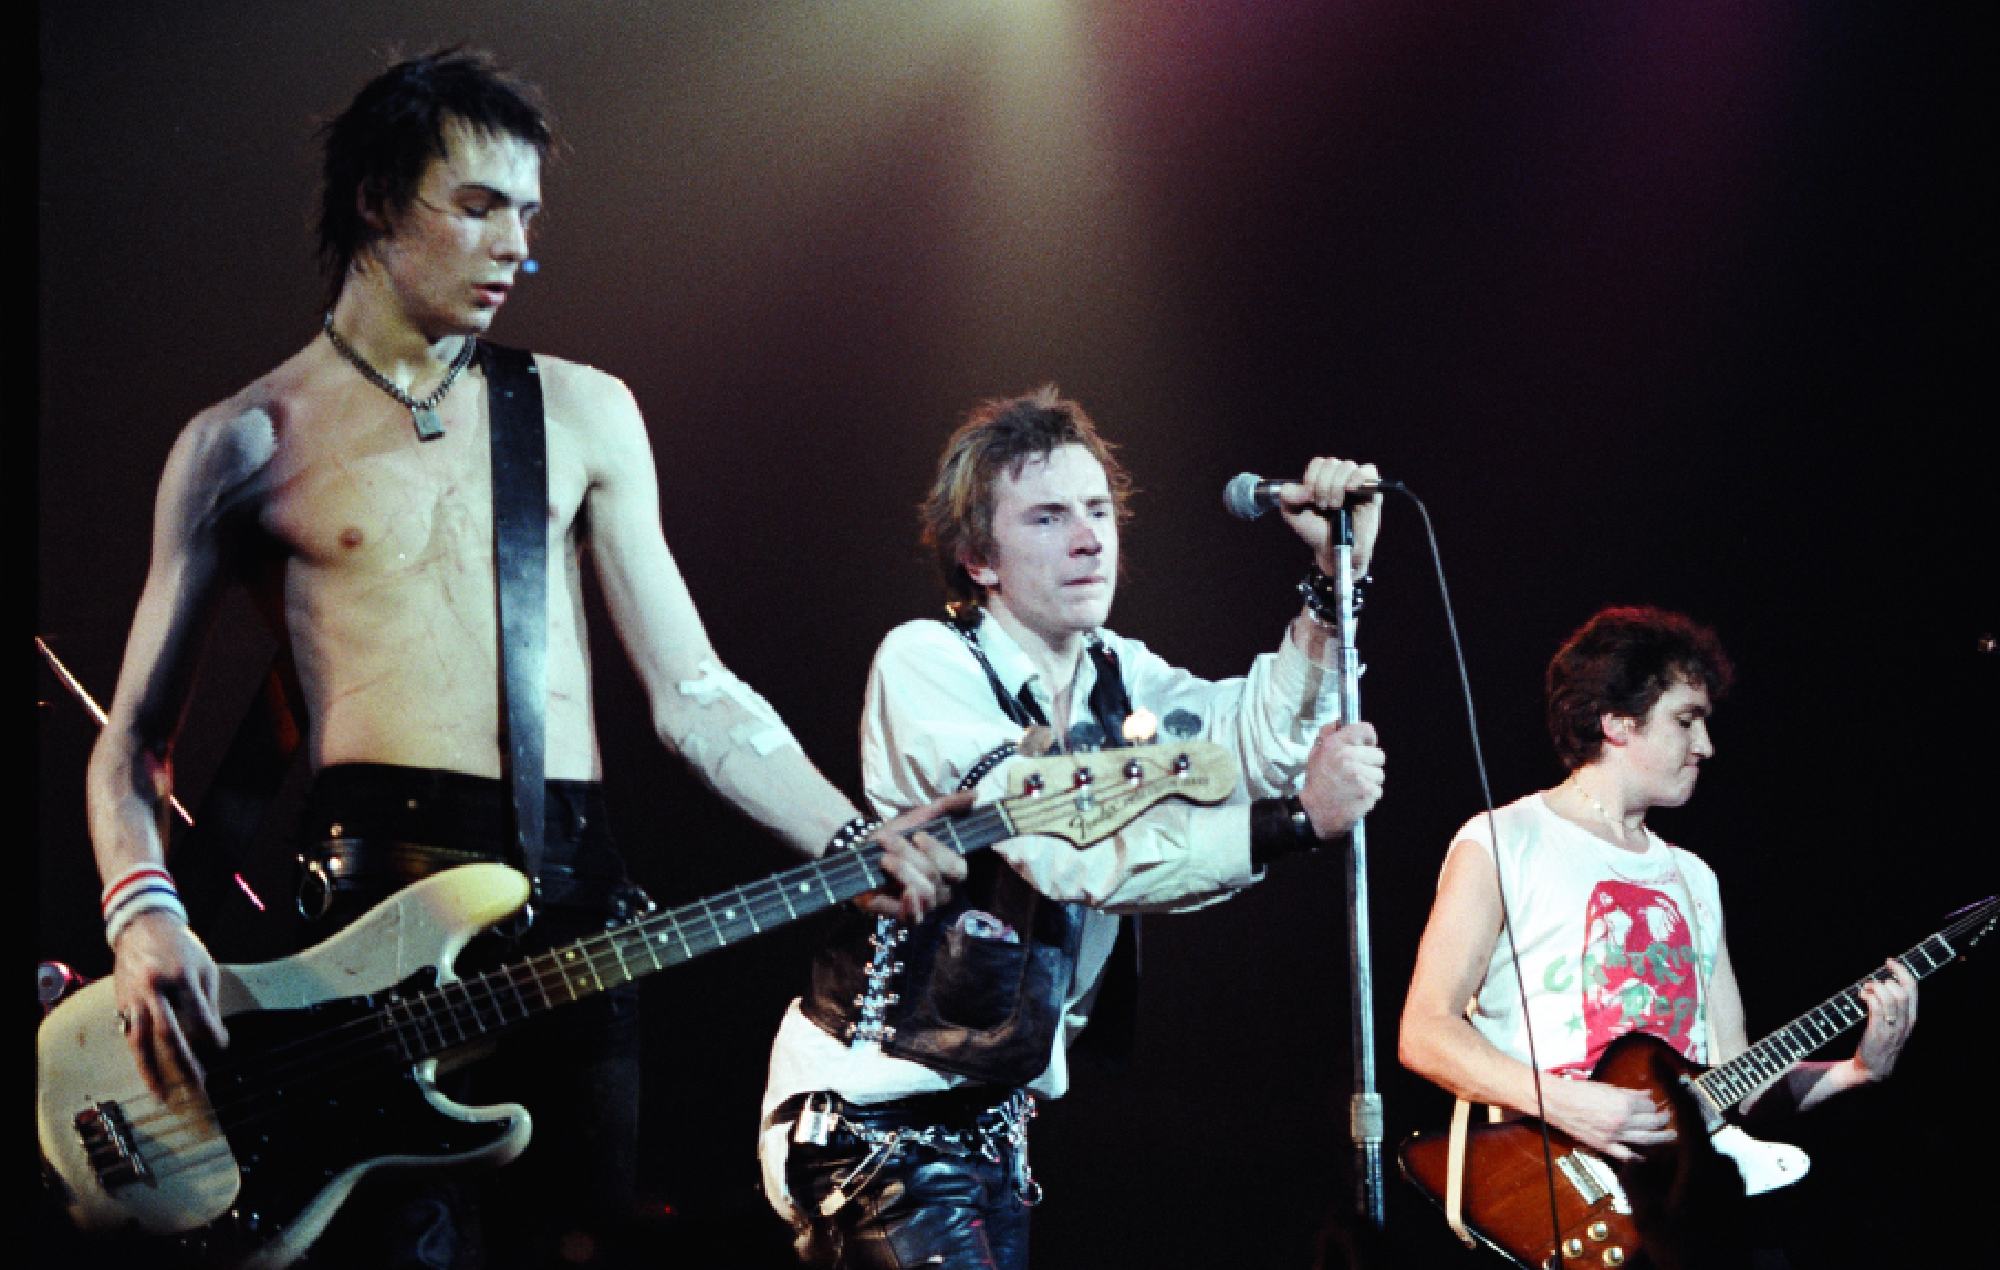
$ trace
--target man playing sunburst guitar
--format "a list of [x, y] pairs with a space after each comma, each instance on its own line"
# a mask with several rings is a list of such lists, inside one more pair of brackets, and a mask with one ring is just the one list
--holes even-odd
[[[662, 534], [653, 452], [633, 395], [611, 375], [555, 357], [506, 357], [481, 342], [524, 268], [552, 134], [534, 92], [480, 55], [450, 50], [398, 64], [370, 83], [326, 130], [321, 246], [333, 289], [322, 330], [288, 361], [186, 425], [160, 482], [151, 561], [108, 719], [88, 772], [90, 826], [104, 891], [120, 1021], [146, 1085], [164, 1098], [229, 1057], [215, 963], [187, 925], [164, 859], [158, 819], [172, 784], [169, 761], [205, 632], [228, 581], [244, 576], [280, 611], [303, 691], [310, 765], [302, 905], [322, 917], [321, 935], [414, 878], [475, 858], [500, 858], [517, 822], [502, 756], [529, 727], [502, 728], [499, 663], [541, 643], [541, 683], [522, 696], [546, 741], [542, 772], [518, 763], [530, 788], [548, 777], [533, 947], [558, 945], [632, 913], [623, 865], [605, 832], [580, 573], [588, 560], [635, 667], [661, 741], [722, 795], [804, 855], [868, 837], [870, 826], [806, 758], [777, 714], [718, 660]], [[529, 1154], [495, 1182], [524, 1189], [505, 1204], [488, 1202], [484, 1261], [459, 1192], [440, 1185], [360, 1217], [351, 1203], [320, 1246], [328, 1265], [607, 1265], [606, 1235], [631, 1213], [637, 1150], [638, 1023], [630, 983], [502, 1050], [495, 1088], [535, 1109]], [[495, 568], [537, 553], [496, 548], [492, 434], [544, 434], [546, 466], [526, 488], [525, 544], [546, 536], [546, 572], [501, 595], [546, 592], [546, 617], [525, 640], [497, 634]], [[882, 870], [902, 886], [876, 908], [917, 917], [964, 868], [955, 853], [887, 831]], [[504, 431], [490, 389], [509, 367], [541, 405]], [[298, 1081], [285, 1095], [311, 1101], [329, 1091]]]
[[[1634, 1031], [1656, 1037], [1692, 1064], [1724, 1063], [1749, 1047], [1714, 874], [1695, 855], [1662, 841], [1644, 823], [1652, 808], [1682, 806], [1694, 793], [1700, 765], [1714, 754], [1708, 715], [1730, 685], [1733, 668], [1713, 632], [1683, 616], [1649, 608], [1611, 608], [1595, 615], [1556, 652], [1546, 674], [1547, 717], [1556, 752], [1569, 773], [1561, 784], [1469, 821], [1451, 843], [1400, 1021], [1400, 1056], [1405, 1065], [1463, 1099], [1535, 1116], [1611, 1161], [1630, 1165], [1674, 1140], [1668, 1104], [1652, 1093], [1587, 1079], [1613, 1041]], [[1917, 981], [1893, 960], [1861, 990], [1868, 1016], [1858, 1050], [1845, 1062], [1798, 1063], [1746, 1101], [1779, 1099], [1801, 1110], [1890, 1074], [1915, 1022]]]

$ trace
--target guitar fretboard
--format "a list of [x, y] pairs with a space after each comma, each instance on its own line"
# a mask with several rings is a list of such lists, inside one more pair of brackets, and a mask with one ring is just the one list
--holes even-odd
[[[387, 1002], [382, 1015], [406, 1061], [414, 1062], [466, 1044], [562, 1005], [569, 1004], [839, 905], [883, 885], [882, 847], [871, 844], [835, 852], [791, 869], [477, 975]], [[1017, 829], [1004, 808], [998, 805], [931, 822], [920, 828], [962, 855], [1015, 835]]]
[[[1871, 973], [1748, 1048], [1744, 1053], [1694, 1079], [1693, 1083], [1717, 1109], [1727, 1109], [1772, 1083], [1806, 1057], [1865, 1020], [1867, 1011], [1860, 992], [1868, 983], [1890, 977], [1886, 967]], [[1994, 924], [1998, 901], [1990, 899], [1967, 910], [1967, 916], [1936, 933], [1897, 958], [1919, 981], [1953, 961], [1969, 945], [1963, 941], [1970, 932], [1974, 941]]]

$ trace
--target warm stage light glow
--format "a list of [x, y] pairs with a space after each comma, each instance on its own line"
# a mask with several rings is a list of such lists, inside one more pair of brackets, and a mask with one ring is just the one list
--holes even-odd
[[[1076, 6], [1065, 0], [1016, 0], [991, 7], [976, 48], [964, 61], [972, 97], [948, 240], [961, 337], [997, 365], [1021, 365], [1031, 377], [1061, 377], [1085, 348], [1096, 358], [1136, 365], [1155, 344], [1160, 330], [1149, 300], [1158, 292], [1146, 283], [1157, 263], [1129, 165], [1122, 162], [1113, 126], [1119, 115], [1110, 84]], [[1024, 382], [990, 385], [994, 391], [1018, 391], [1031, 385]]]
[[786, 288], [836, 290], [866, 328], [894, 327], [893, 342], [859, 349], [958, 387], [954, 395], [1009, 392], [1069, 376], [1085, 351], [1098, 364], [1134, 365], [1163, 354], [1155, 228], [1131, 163], [1121, 159], [1116, 81], [1099, 62], [1098, 42], [1113, 36], [1069, 0], [850, 1], [831, 5], [748, 7], [724, 29], [706, 28], [671, 82], [633, 81], [612, 96], [626, 115], [578, 142], [606, 148], [598, 169], [617, 173], [618, 188], [598, 199], [659, 265], [644, 280], [605, 262], [601, 278], [572, 277], [611, 306], [656, 307], [661, 285], [708, 331], [739, 329], [783, 300]]

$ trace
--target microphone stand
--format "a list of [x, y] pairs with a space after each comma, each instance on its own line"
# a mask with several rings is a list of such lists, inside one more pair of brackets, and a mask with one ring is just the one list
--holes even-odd
[[[99, 728], [106, 726], [107, 718], [105, 712], [84, 686], [54, 652], [40, 635], [34, 637], [36, 647], [64, 687], [77, 699]], [[172, 810], [187, 826], [192, 827], [194, 823], [192, 816], [176, 797], [169, 793], [167, 801]]]
[[[1350, 1099], [1350, 1137], [1354, 1147], [1357, 1212], [1380, 1232], [1386, 1223], [1382, 1154], [1384, 1123], [1382, 1101], [1376, 1087], [1375, 1039], [1365, 823], [1358, 820], [1351, 830], [1347, 884], [1353, 1071], [1353, 1092]], [[1335, 536], [1341, 722], [1354, 723], [1361, 721], [1359, 685], [1362, 670], [1356, 645], [1355, 592], [1352, 577], [1353, 537], [1351, 513], [1344, 506], [1330, 515]]]
[[[107, 725], [107, 716], [99, 704], [41, 636], [35, 636], [36, 647], [64, 687], [76, 698], [100, 729]], [[231, 870], [231, 880], [260, 914], [266, 911], [266, 905], [240, 870]], [[173, 813], [191, 830], [196, 820], [177, 797], [169, 793], [166, 800]], [[76, 985], [61, 980], [48, 989], [57, 995], [43, 999], [44, 1009], [49, 1008]], [[67, 967], [60, 967], [64, 973], [69, 973]]]

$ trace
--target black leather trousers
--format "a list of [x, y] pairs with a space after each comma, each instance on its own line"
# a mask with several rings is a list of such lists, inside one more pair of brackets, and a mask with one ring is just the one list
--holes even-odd
[[944, 1270], [1027, 1270], [1030, 1205], [1021, 1198], [1035, 1189], [1026, 1172], [1025, 1129], [1016, 1118], [1017, 1138], [997, 1108], [964, 1115], [924, 1115], [955, 1098], [945, 1094], [872, 1108], [842, 1104], [826, 1144], [793, 1142], [787, 1157], [787, 1189], [810, 1225], [811, 1236], [801, 1254], [809, 1264], [834, 1270], [911, 1270], [916, 1267], [940, 1267]]

